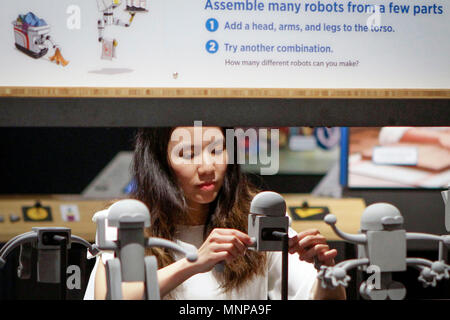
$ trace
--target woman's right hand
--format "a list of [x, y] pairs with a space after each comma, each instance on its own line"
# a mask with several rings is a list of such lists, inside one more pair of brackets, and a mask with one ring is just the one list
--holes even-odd
[[250, 237], [246, 234], [238, 230], [234, 229], [216, 228], [210, 234], [198, 251], [198, 258], [196, 262], [194, 262], [195, 266], [195, 270], [197, 273], [201, 273], [209, 271], [217, 264], [223, 261], [229, 262], [245, 254], [248, 246], [252, 244]]

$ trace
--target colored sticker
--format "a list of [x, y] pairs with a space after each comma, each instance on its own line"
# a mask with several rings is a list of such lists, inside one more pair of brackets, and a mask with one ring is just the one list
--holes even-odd
[[30, 207], [22, 207], [23, 217], [24, 217], [24, 221], [32, 221], [36, 222], [43, 221], [52, 221], [51, 209], [50, 207], [38, 206], [34, 206]]
[[290, 213], [293, 220], [322, 220], [329, 211], [328, 207], [302, 207], [298, 206], [300, 207], [289, 207]]
[[80, 214], [77, 205], [61, 205], [60, 208], [61, 213], [61, 217], [64, 222], [76, 222], [80, 221]]

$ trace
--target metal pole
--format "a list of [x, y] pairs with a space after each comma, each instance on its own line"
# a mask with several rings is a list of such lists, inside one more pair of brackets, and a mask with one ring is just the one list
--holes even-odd
[[281, 296], [281, 300], [288, 300], [288, 262], [289, 238], [287, 233], [283, 232], [274, 231], [272, 234], [276, 237], [281, 239], [282, 241], [282, 277]]

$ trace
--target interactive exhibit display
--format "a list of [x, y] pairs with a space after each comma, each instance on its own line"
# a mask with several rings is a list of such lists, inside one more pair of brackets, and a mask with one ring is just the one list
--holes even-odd
[[341, 142], [342, 155], [341, 174], [341, 183], [351, 189], [393, 189], [436, 189], [445, 188], [450, 180], [450, 127], [390, 127], [356, 128], [343, 128], [343, 138]]
[[[33, 245], [38, 251], [38, 281], [64, 284], [67, 251], [72, 243], [77, 242], [83, 244], [94, 256], [102, 250], [113, 250], [115, 258], [107, 261], [106, 266], [107, 288], [107, 299], [122, 299], [122, 282], [146, 282], [146, 298], [151, 300], [160, 299], [157, 277], [157, 262], [155, 256], [145, 256], [145, 247], [163, 247], [184, 253], [189, 261], [197, 261], [197, 251], [189, 251], [172, 242], [157, 238], [145, 238], [144, 229], [150, 225], [150, 217], [148, 209], [141, 201], [125, 199], [116, 202], [96, 218], [97, 230], [97, 242], [93, 245], [79, 237], [72, 235], [70, 228], [35, 228], [31, 231], [12, 238], [0, 251], [0, 268], [5, 265], [8, 254], [16, 247], [20, 247], [20, 262], [18, 268], [18, 276], [24, 278], [30, 275], [30, 250]], [[322, 266], [316, 262], [318, 277], [322, 286], [332, 288], [340, 285], [347, 286], [350, 278], [346, 273], [353, 268], [359, 268], [380, 278], [376, 281], [364, 281], [360, 287], [361, 296], [365, 299], [376, 300], [390, 299], [394, 300], [403, 299], [406, 294], [406, 286], [392, 280], [392, 272], [405, 271], [407, 266], [413, 266], [421, 272], [418, 279], [425, 286], [436, 286], [437, 281], [449, 278], [448, 250], [450, 249], [450, 235], [436, 235], [406, 232], [402, 227], [404, 220], [398, 209], [392, 205], [385, 203], [377, 203], [367, 207], [362, 214], [360, 234], [350, 234], [342, 231], [336, 227], [337, 219], [333, 214], [328, 214], [324, 220], [340, 238], [358, 246], [358, 258], [340, 262], [334, 266]], [[282, 262], [282, 299], [287, 299], [288, 269], [288, 239], [289, 218], [286, 214], [286, 202], [282, 196], [274, 192], [265, 191], [258, 194], [252, 199], [248, 221], [248, 233], [252, 240], [251, 250], [264, 251], [281, 251], [283, 255]], [[439, 242], [439, 256], [437, 261], [407, 257], [407, 241], [416, 239]], [[445, 218], [446, 228], [450, 233], [450, 184], [449, 189], [441, 193], [445, 204]], [[106, 225], [116, 228], [117, 236], [115, 241], [106, 240]], [[61, 299], [65, 297], [65, 286], [61, 292]]]

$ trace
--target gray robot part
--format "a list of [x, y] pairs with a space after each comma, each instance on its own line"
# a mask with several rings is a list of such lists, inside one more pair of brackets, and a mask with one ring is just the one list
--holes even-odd
[[125, 199], [112, 204], [108, 211], [108, 225], [112, 227], [118, 227], [120, 223], [123, 227], [127, 222], [131, 224], [144, 222], [144, 227], [146, 228], [150, 227], [150, 216], [149, 211], [146, 205], [139, 201], [131, 199]]
[[273, 235], [273, 232], [283, 232], [288, 233], [288, 228], [289, 222], [288, 217], [269, 217], [263, 216], [249, 215], [248, 222], [248, 234], [253, 240], [254, 246], [249, 248], [258, 251], [282, 251], [282, 242], [280, 238]]
[[381, 231], [386, 230], [386, 225], [391, 224], [389, 225], [395, 226], [399, 225], [400, 227], [403, 223], [403, 218], [399, 210], [394, 206], [390, 204], [386, 203], [376, 203], [367, 207], [364, 211], [361, 218], [361, 230], [364, 231], [370, 230], [373, 231]]
[[252, 200], [250, 208], [250, 213], [248, 217], [248, 234], [255, 244], [249, 248], [258, 251], [283, 251], [283, 243], [281, 239], [273, 234], [273, 232], [281, 232], [288, 233], [289, 223], [289, 218], [286, 214], [286, 204], [284, 199], [280, 194], [273, 192], [266, 191], [258, 194]]
[[[367, 272], [372, 271], [377, 272], [379, 282], [376, 286], [366, 280], [361, 284], [360, 289], [361, 296], [366, 299], [389, 299], [393, 300], [405, 298], [406, 290], [403, 284], [392, 280], [392, 272], [405, 271], [407, 266], [415, 267], [421, 272], [418, 280], [427, 285], [432, 284], [441, 279], [448, 279], [450, 266], [445, 263], [443, 251], [448, 242], [447, 236], [441, 236], [419, 233], [407, 233], [403, 228], [403, 218], [400, 212], [395, 206], [385, 203], [377, 203], [367, 207], [362, 214], [360, 234], [354, 235], [343, 232], [336, 227], [337, 220], [335, 216], [329, 213], [323, 220], [331, 226], [337, 235], [346, 241], [358, 245], [358, 258], [344, 261], [333, 267], [322, 266], [318, 276], [323, 287], [337, 287], [338, 285], [347, 286], [350, 279], [347, 275], [347, 271], [356, 267], [362, 269]], [[417, 258], [407, 258], [407, 240], [419, 240], [439, 241], [439, 260], [435, 262]]]
[[279, 194], [274, 192], [268, 191], [264, 191], [266, 192], [261, 192], [256, 195], [253, 199], [251, 203], [250, 212], [252, 214], [263, 215], [273, 217], [284, 217], [286, 214], [286, 204], [284, 198]]
[[449, 202], [450, 194], [450, 183], [448, 186], [448, 190], [444, 191], [441, 192], [444, 201], [445, 207], [445, 225], [447, 232], [450, 232], [450, 206]]
[[[62, 258], [68, 253], [65, 252], [71, 248], [71, 243], [79, 243], [85, 246], [94, 255], [98, 253], [98, 250], [88, 242], [81, 238], [71, 234], [71, 229], [63, 227], [33, 227], [32, 231], [14, 237], [4, 245], [0, 251], [0, 269], [5, 265], [7, 257], [15, 248], [20, 247], [19, 265], [17, 270], [17, 274], [20, 279], [31, 279], [31, 254], [33, 247], [37, 249], [37, 281], [41, 283], [60, 283], [65, 274], [60, 273], [67, 262]], [[65, 283], [62, 283], [62, 290], [65, 291]]]
[[289, 242], [288, 229], [290, 224], [290, 220], [286, 213], [286, 204], [284, 198], [278, 193], [266, 191], [258, 194], [253, 198], [250, 208], [250, 213], [248, 217], [248, 233], [253, 243], [250, 249], [258, 251], [282, 251], [282, 277], [281, 296], [282, 300], [288, 300], [288, 259], [289, 249], [288, 240]]
[[[140, 201], [131, 199], [126, 199], [114, 203], [108, 210], [107, 215], [101, 215], [96, 219], [97, 227], [97, 238], [98, 248], [102, 250], [113, 250], [115, 254], [115, 258], [107, 261], [106, 265], [107, 285], [107, 299], [115, 300], [119, 300], [123, 298], [121, 282], [144, 282], [146, 289], [145, 293], [146, 299], [151, 300], [160, 299], [159, 288], [157, 277], [157, 271], [158, 267], [156, 257], [145, 257], [145, 248], [154, 247], [161, 247], [179, 251], [188, 257], [188, 261], [196, 261], [197, 257], [197, 252], [190, 252], [177, 244], [167, 240], [158, 238], [147, 238], [144, 233], [145, 229], [150, 226], [150, 214], [146, 205]], [[109, 225], [117, 228], [117, 241], [111, 241], [106, 239], [106, 220]]]

